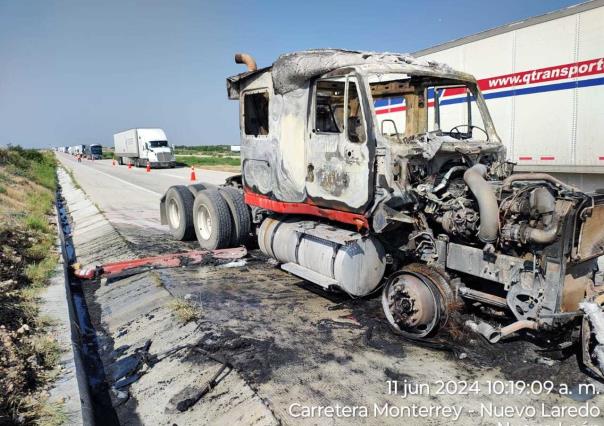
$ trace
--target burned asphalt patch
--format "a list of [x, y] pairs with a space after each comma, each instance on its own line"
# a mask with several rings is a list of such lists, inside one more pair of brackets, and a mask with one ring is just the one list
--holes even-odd
[[[254, 251], [244, 267], [220, 269], [205, 268], [201, 271], [184, 269], [159, 271], [164, 285], [174, 296], [188, 298], [198, 304], [203, 316], [198, 328], [202, 331], [212, 330], [204, 335], [210, 343], [214, 337], [221, 342], [229, 342], [219, 353], [241, 359], [244, 352], [254, 361], [242, 364], [248, 372], [242, 373], [252, 382], [266, 382], [275, 370], [285, 365], [334, 361], [345, 365], [355, 355], [369, 349], [400, 360], [405, 359], [409, 348], [421, 348], [444, 356], [458, 365], [460, 376], [480, 377], [482, 368], [500, 368], [505, 378], [511, 380], [551, 380], [573, 384], [584, 379], [578, 368], [575, 354], [568, 354], [563, 360], [553, 359], [538, 346], [527, 339], [508, 339], [494, 345], [468, 330], [463, 329], [463, 322], [470, 317], [468, 313], [455, 315], [449, 329], [426, 341], [407, 341], [393, 332], [384, 317], [378, 295], [362, 299], [350, 299], [344, 294], [327, 292], [282, 271], [275, 266], [266, 262], [259, 253]], [[233, 342], [246, 342], [235, 350], [227, 349]], [[334, 347], [345, 352], [346, 356], [334, 355]], [[317, 309], [304, 309], [309, 304], [322, 306]], [[312, 348], [312, 351], [300, 351], [300, 348]]]
[[[341, 293], [327, 292], [281, 270], [254, 249], [241, 265], [210, 265], [156, 270], [157, 283], [175, 297], [192, 303], [199, 309], [200, 317], [190, 335], [189, 348], [171, 357], [190, 368], [206, 368], [210, 356], [229, 363], [248, 385], [265, 401], [278, 418], [285, 418], [284, 405], [288, 397], [326, 403], [335, 399], [358, 405], [363, 399], [363, 388], [369, 385], [377, 396], [382, 395], [387, 379], [419, 383], [445, 376], [436, 373], [446, 361], [453, 367], [447, 374], [454, 380], [482, 380], [486, 372], [496, 367], [506, 380], [545, 380], [572, 385], [585, 379], [578, 371], [575, 357], [554, 361], [538, 351], [540, 347], [526, 339], [509, 339], [493, 345], [463, 327], [463, 322], [471, 316], [472, 311], [454, 315], [449, 328], [432, 339], [416, 342], [403, 339], [391, 330], [382, 311], [379, 294], [364, 299], [352, 299]], [[120, 328], [119, 339], [128, 338], [128, 330], [143, 328], [146, 320], [140, 318]], [[345, 376], [350, 385], [343, 388], [338, 374]], [[228, 396], [205, 396], [209, 402]], [[132, 410], [139, 403], [131, 401], [124, 405]], [[440, 368], [429, 367], [434, 363], [442, 363]], [[198, 348], [200, 353], [189, 349]]]
[[[248, 382], [258, 384], [266, 382], [272, 377], [272, 370], [284, 365], [290, 365], [300, 362], [299, 351], [279, 346], [273, 339], [259, 339], [244, 337], [230, 330], [226, 329], [221, 332], [210, 332], [203, 335], [196, 346], [211, 354], [227, 360]], [[184, 360], [191, 361], [190, 356]]]

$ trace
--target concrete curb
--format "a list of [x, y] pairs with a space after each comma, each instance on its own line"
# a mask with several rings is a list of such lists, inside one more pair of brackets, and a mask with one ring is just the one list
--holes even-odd
[[60, 224], [58, 230], [59, 235], [57, 246], [62, 255], [48, 287], [42, 295], [41, 313], [53, 319], [58, 324], [53, 326], [51, 331], [63, 351], [60, 362], [62, 371], [50, 391], [50, 401], [63, 403], [64, 411], [67, 417], [66, 425], [78, 425], [91, 424], [92, 414], [92, 408], [87, 379], [83, 369], [80, 351], [77, 341], [77, 332], [75, 328], [75, 319], [73, 309], [71, 308], [69, 282], [67, 276], [67, 268]]
[[[57, 340], [62, 351], [60, 364], [63, 370], [50, 391], [50, 401], [62, 403], [68, 425], [85, 425], [94, 424], [94, 410], [90, 390], [90, 385], [83, 359], [81, 348], [81, 339], [77, 315], [74, 308], [69, 276], [70, 259], [66, 247], [66, 236], [63, 229], [59, 212], [55, 205], [55, 217], [57, 217], [57, 232], [58, 236], [56, 245], [61, 253], [59, 263], [48, 287], [42, 296], [41, 313], [53, 319], [57, 324], [51, 331]], [[59, 168], [57, 173], [64, 197], [66, 191], [71, 194], [71, 202], [75, 197], [77, 201], [76, 208], [64, 206], [66, 212], [73, 214], [79, 219], [100, 215], [97, 208], [88, 201], [84, 192], [76, 188], [72, 178], [63, 170]], [[97, 228], [99, 223], [95, 224], [87, 220], [85, 228]], [[87, 261], [89, 256], [83, 256]], [[77, 196], [73, 197], [74, 192]]]

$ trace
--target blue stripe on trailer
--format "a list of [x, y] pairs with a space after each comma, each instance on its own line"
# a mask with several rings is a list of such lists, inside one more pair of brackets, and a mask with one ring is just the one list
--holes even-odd
[[[604, 77], [597, 78], [546, 85], [514, 89], [510, 90], [488, 93], [483, 92], [483, 97], [486, 99], [494, 99], [512, 96], [520, 96], [529, 94], [542, 93], [553, 91], [566, 90], [575, 88], [590, 87], [604, 85]], [[450, 99], [442, 99], [439, 103], [441, 106], [462, 103], [467, 101], [467, 96]], [[377, 106], [384, 106], [389, 105], [386, 103], [381, 105], [377, 105], [377, 101], [383, 101], [384, 99], [375, 100]], [[400, 98], [391, 98], [398, 101]], [[389, 104], [392, 105], [396, 103], [392, 102]]]

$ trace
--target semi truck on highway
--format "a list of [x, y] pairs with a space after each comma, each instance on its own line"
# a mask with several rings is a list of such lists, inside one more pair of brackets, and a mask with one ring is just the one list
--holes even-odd
[[157, 128], [146, 128], [144, 129], [132, 129], [121, 132], [114, 135], [114, 152], [119, 164], [132, 164], [138, 167], [145, 167], [149, 163], [151, 168], [160, 167], [175, 167], [175, 156], [172, 148], [168, 142], [165, 132], [161, 129]]
[[[564, 181], [589, 191], [604, 187], [604, 50], [604, 0], [595, 0], [486, 31], [413, 53], [418, 58], [438, 61], [474, 75], [489, 107], [493, 121], [507, 149], [507, 160], [517, 163], [516, 170], [547, 172]], [[401, 98], [381, 99], [375, 107], [380, 121], [393, 119], [401, 127], [400, 115], [395, 112], [405, 104]], [[441, 93], [442, 103], [456, 102], [454, 92]]]
[[102, 159], [102, 146], [99, 144], [92, 144], [90, 145], [89, 145], [85, 152], [85, 157], [92, 160], [98, 160]]
[[84, 154], [86, 151], [86, 145], [82, 144], [78, 145], [75, 145], [68, 148], [68, 152], [72, 155], [76, 156], [79, 155], [84, 155]]
[[[394, 331], [411, 339], [427, 339], [445, 327], [454, 310], [467, 310], [482, 319], [466, 324], [492, 342], [521, 331], [555, 345], [579, 344], [583, 362], [592, 373], [604, 377], [604, 341], [598, 340], [604, 332], [604, 285], [596, 280], [597, 258], [604, 253], [604, 194], [584, 192], [546, 173], [516, 173], [493, 122], [479, 84], [473, 76], [433, 61], [419, 60], [407, 55], [323, 49], [282, 55], [269, 67], [258, 69], [251, 55], [236, 54], [236, 62], [247, 64], [247, 71], [227, 79], [228, 96], [239, 103], [242, 171], [220, 186], [201, 184], [170, 187], [160, 202], [161, 220], [178, 240], [196, 239], [204, 250], [247, 244], [254, 235], [261, 251], [280, 262], [281, 268], [329, 291], [342, 291], [353, 297], [367, 297], [381, 290], [384, 314]], [[386, 120], [378, 113], [381, 103], [402, 100]]]

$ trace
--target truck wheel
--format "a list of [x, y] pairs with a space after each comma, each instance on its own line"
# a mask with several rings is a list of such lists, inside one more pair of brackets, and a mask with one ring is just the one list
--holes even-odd
[[221, 196], [217, 190], [209, 189], [197, 192], [193, 206], [193, 219], [195, 232], [201, 248], [210, 250], [228, 247], [231, 239], [232, 228], [231, 219], [229, 208], [226, 202]]
[[387, 319], [394, 332], [412, 339], [420, 339], [433, 335], [447, 323], [449, 307], [445, 305], [446, 302], [436, 282], [443, 279], [442, 275], [435, 273], [431, 276], [416, 271], [414, 267], [412, 270], [401, 270], [390, 277], [384, 287], [382, 295], [382, 306]]
[[179, 185], [170, 187], [166, 193], [165, 206], [165, 211], [171, 233], [175, 239], [183, 241], [186, 240], [193, 240], [195, 237], [195, 230], [193, 222], [193, 211], [194, 197], [185, 185]]
[[188, 188], [193, 195], [194, 196], [196, 196], [198, 192], [208, 189], [217, 189], [217, 186], [212, 184], [202, 183], [196, 183], [198, 184], [194, 184], [188, 185]]
[[231, 246], [237, 246], [245, 243], [251, 231], [251, 220], [248, 208], [241, 193], [233, 187], [220, 187], [219, 192], [226, 202], [230, 210], [232, 221], [232, 231]]

